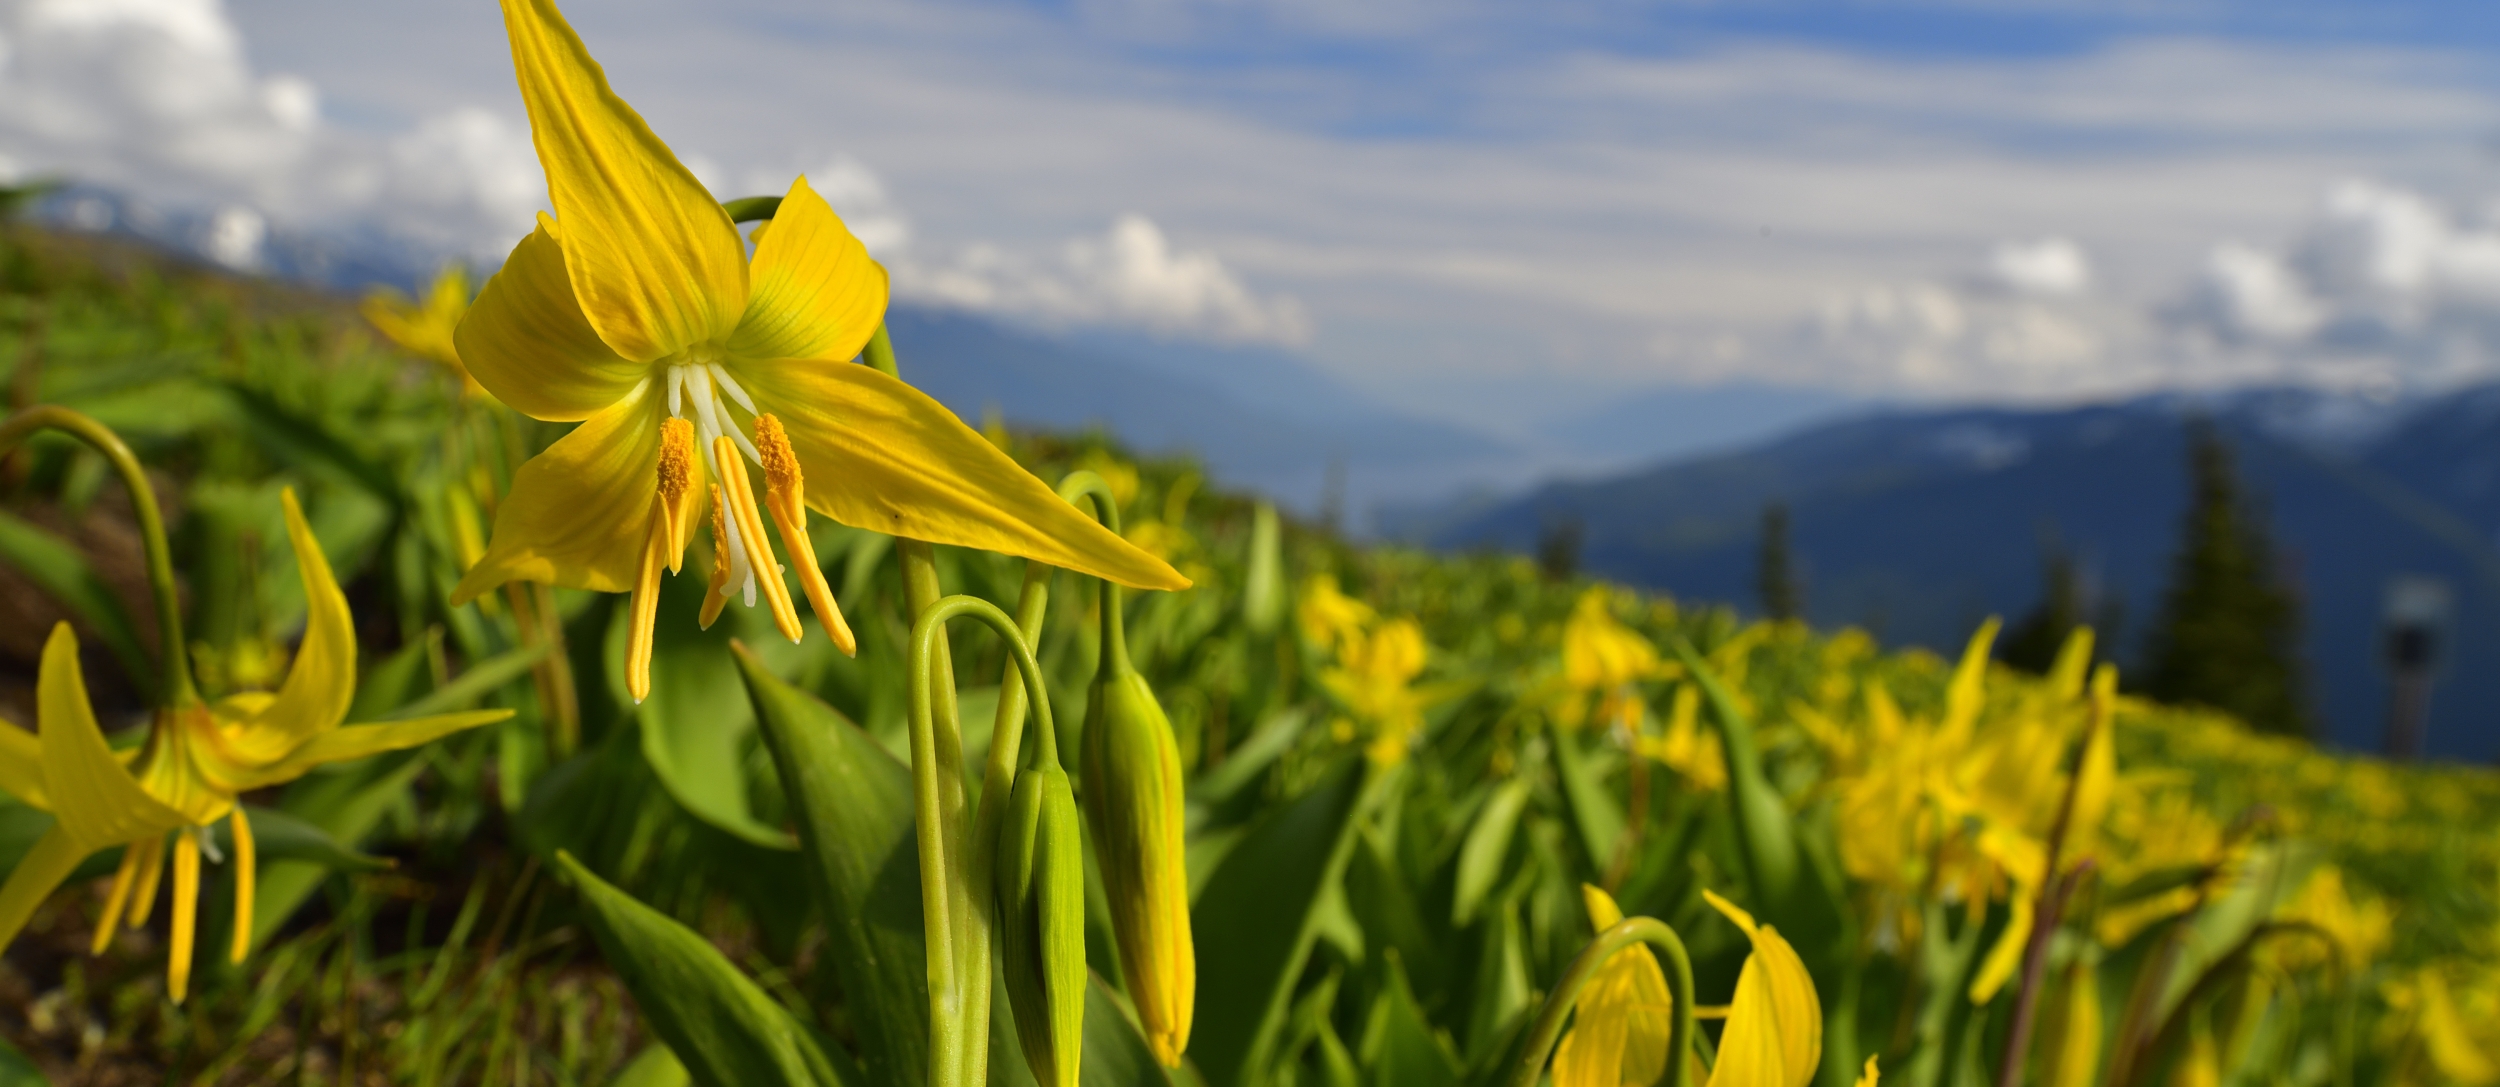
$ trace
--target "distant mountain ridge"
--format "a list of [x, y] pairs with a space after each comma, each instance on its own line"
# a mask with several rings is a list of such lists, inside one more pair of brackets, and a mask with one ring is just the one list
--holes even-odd
[[2432, 698], [2429, 751], [2452, 757], [2491, 758], [2500, 743], [2500, 575], [2500, 385], [2399, 404], [2300, 389], [2257, 389], [2219, 395], [2166, 394], [2115, 405], [2051, 410], [1981, 409], [1898, 411], [1836, 421], [1748, 450], [1667, 463], [1598, 480], [1548, 485], [1439, 531], [1436, 545], [1528, 550], [1545, 527], [1570, 519], [1581, 526], [1585, 570], [1697, 600], [1750, 601], [1761, 510], [1771, 500], [1787, 503], [1810, 616], [1820, 625], [1864, 624], [1886, 639], [1952, 652], [1985, 615], [2020, 616], [2038, 601], [2043, 543], [2069, 548], [2124, 616], [2116, 656], [2130, 665], [2159, 605], [2186, 500], [2183, 435], [2187, 418], [2206, 414], [2222, 428], [2307, 606], [2303, 646], [2331, 740], [2352, 748], [2379, 746], [2388, 683], [2379, 662], [2381, 597], [2389, 577], [2428, 574], [2450, 582], [2458, 603], [2447, 665]]

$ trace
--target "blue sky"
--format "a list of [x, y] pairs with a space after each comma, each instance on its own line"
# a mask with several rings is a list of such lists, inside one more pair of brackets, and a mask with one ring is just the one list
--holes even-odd
[[[2404, 389], [2500, 372], [2500, 244], [2487, 205], [2500, 191], [2500, 7], [2473, 4], [2081, 0], [1685, 3], [1261, 0], [716, 0], [707, 4], [576, 0], [567, 10], [626, 98], [719, 190], [777, 189], [806, 170], [892, 267], [903, 296], [1050, 325], [1139, 325], [1175, 336], [1280, 342], [1399, 404], [1492, 428], [1519, 427], [1603, 405], [1632, 389], [1738, 381], [1928, 400], [2075, 400], [2157, 388], [2283, 380]], [[0, 166], [76, 174], [285, 226], [369, 223], [488, 260], [508, 246], [540, 199], [493, 5], [320, 0], [0, 0]]]

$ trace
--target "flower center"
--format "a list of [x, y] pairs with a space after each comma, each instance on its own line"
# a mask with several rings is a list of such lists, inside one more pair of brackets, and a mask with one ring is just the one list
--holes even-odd
[[[746, 457], [761, 466], [763, 457], [729, 411], [732, 401], [752, 418], [758, 413], [753, 400], [716, 359], [716, 353], [699, 350], [688, 352], [666, 366], [669, 416], [692, 422], [701, 440], [697, 443], [714, 478], [727, 478], [715, 457], [715, 439], [728, 436]], [[747, 557], [741, 528], [733, 517], [725, 522], [726, 539], [722, 541], [730, 561], [730, 584], [742, 586], [743, 603], [752, 608], [757, 600], [756, 572]]]

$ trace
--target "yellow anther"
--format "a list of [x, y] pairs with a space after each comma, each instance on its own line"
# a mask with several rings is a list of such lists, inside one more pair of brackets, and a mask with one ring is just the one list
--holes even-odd
[[230, 961], [239, 966], [247, 956], [253, 927], [256, 880], [256, 844], [242, 806], [239, 802], [232, 810], [230, 818], [235, 857], [236, 901]]
[[681, 497], [691, 485], [692, 473], [694, 427], [683, 418], [669, 418], [662, 423], [662, 441], [657, 468], [658, 490], [662, 497], [670, 499]]
[[650, 662], [653, 651], [660, 576], [664, 568], [671, 574], [682, 569], [683, 555], [690, 532], [690, 499], [699, 469], [694, 453], [694, 432], [691, 424], [677, 417], [662, 421], [661, 444], [655, 470], [655, 497], [632, 591], [626, 678], [629, 692], [638, 704], [648, 695]]
[[136, 868], [136, 881], [125, 923], [127, 928], [134, 930], [144, 927], [151, 916], [164, 867], [164, 839], [160, 836], [152, 836], [131, 847], [141, 853]]
[[755, 422], [755, 442], [761, 463], [766, 473], [768, 488], [776, 490], [802, 487], [802, 474], [799, 461], [780, 421], [771, 412], [757, 415]]
[[175, 878], [168, 975], [169, 996], [178, 1005], [186, 998], [192, 964], [196, 927], [196, 912], [200, 872], [200, 853], [197, 838], [191, 827], [185, 826], [175, 830], [174, 874]]
[[114, 931], [120, 923], [125, 909], [129, 904], [140, 860], [145, 852], [136, 842], [126, 847], [91, 944], [91, 955], [101, 955], [109, 947]]
[[804, 591], [829, 636], [845, 655], [856, 655], [856, 638], [845, 620], [821, 570], [806, 529], [803, 470], [781, 422], [767, 412], [755, 418], [756, 444], [767, 478], [766, 509], [771, 513], [785, 549], [791, 552]]
[[739, 450], [728, 436], [714, 438], [715, 460], [722, 476], [721, 495], [727, 507], [727, 516], [734, 518], [739, 538], [754, 577], [768, 603], [779, 631], [793, 643], [801, 641], [803, 634], [778, 563], [770, 549]]

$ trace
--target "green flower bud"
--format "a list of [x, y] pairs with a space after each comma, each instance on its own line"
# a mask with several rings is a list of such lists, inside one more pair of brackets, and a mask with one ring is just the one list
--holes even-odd
[[994, 893], [1003, 972], [1019, 1040], [1029, 1067], [1042, 1087], [1077, 1087], [1082, 1047], [1082, 1017], [1088, 978], [1084, 942], [1084, 862], [1076, 807], [1068, 777], [1054, 762], [1018, 773], [1001, 826], [994, 875]]
[[1287, 595], [1284, 582], [1280, 527], [1277, 514], [1272, 504], [1260, 501], [1255, 508], [1246, 571], [1243, 584], [1242, 614], [1246, 626], [1255, 633], [1265, 635], [1276, 630], [1286, 611]]
[[1195, 991], [1195, 964], [1190, 925], [1184, 830], [1184, 793], [1178, 752], [1169, 721], [1142, 675], [1124, 668], [1104, 670], [1093, 686], [1082, 741], [1082, 768], [1086, 777], [1088, 816], [1129, 992], [1156, 1057], [1167, 1067], [1177, 1067], [1188, 1042]]

